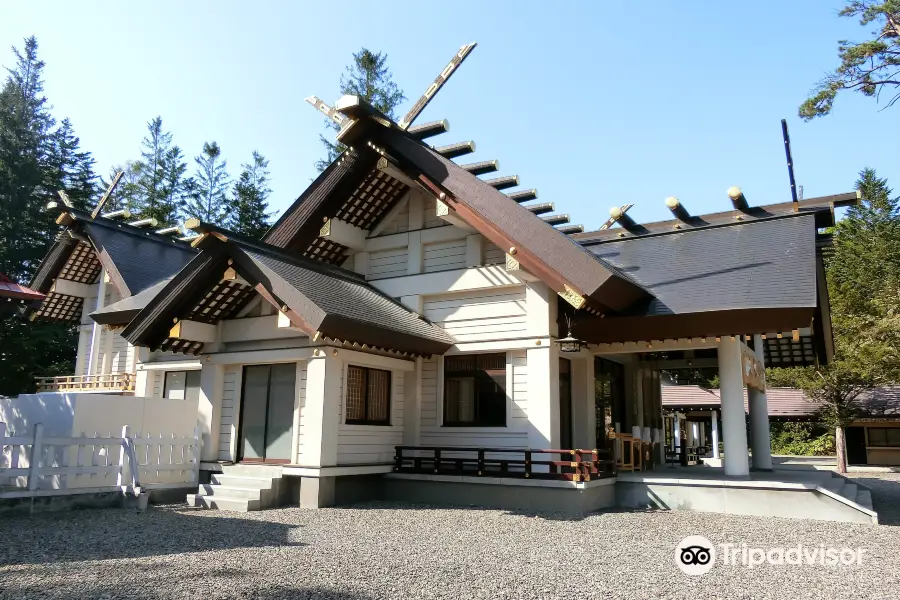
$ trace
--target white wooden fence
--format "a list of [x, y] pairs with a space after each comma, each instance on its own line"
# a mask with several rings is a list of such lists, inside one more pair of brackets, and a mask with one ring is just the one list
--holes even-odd
[[94, 433], [77, 437], [46, 437], [42, 423], [35, 424], [30, 436], [8, 435], [6, 424], [0, 421], [0, 499], [110, 491], [139, 492], [142, 486], [154, 489], [180, 487], [197, 483], [200, 457], [199, 429], [194, 428], [193, 435], [178, 437], [174, 434], [132, 434], [127, 426], [123, 427], [119, 437]]

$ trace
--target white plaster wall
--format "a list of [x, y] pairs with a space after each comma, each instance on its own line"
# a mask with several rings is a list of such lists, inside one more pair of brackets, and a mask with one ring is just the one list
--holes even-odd
[[[120, 437], [123, 426], [128, 425], [132, 438], [152, 439], [164, 442], [173, 438], [192, 438], [194, 429], [197, 425], [197, 404], [184, 401], [85, 393], [42, 393], [23, 395], [13, 399], [0, 399], [0, 421], [7, 424], [7, 435], [30, 436], [36, 423], [43, 423], [45, 437]], [[44, 456], [44, 465], [75, 465], [77, 460], [77, 448], [71, 447], [66, 458], [62, 447], [48, 447]], [[101, 487], [115, 484], [115, 476], [85, 475], [68, 478], [67, 487]], [[163, 473], [141, 473], [141, 483], [159, 483], [185, 480], [181, 472]], [[90, 465], [92, 460], [98, 460], [100, 464], [118, 464], [118, 446], [98, 456], [83, 458], [83, 464]], [[160, 461], [158, 443], [148, 449], [138, 444], [138, 461], [143, 463]], [[61, 487], [57, 476], [41, 483], [41, 489]], [[27, 467], [27, 455], [20, 454], [19, 467]], [[164, 454], [161, 462], [168, 463], [169, 457]]]
[[242, 369], [241, 365], [225, 365], [222, 392], [222, 404], [219, 437], [219, 449], [218, 454], [219, 460], [235, 460], [232, 441], [236, 441], [240, 404], [239, 400]]
[[459, 293], [429, 296], [424, 300], [424, 315], [450, 333], [460, 342], [498, 340], [524, 337], [527, 333], [526, 293], [524, 286], [485, 289]]

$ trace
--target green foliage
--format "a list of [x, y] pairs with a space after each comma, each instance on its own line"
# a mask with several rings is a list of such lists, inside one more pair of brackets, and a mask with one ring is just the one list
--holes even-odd
[[841, 63], [835, 70], [819, 82], [809, 97], [799, 108], [799, 115], [806, 120], [831, 113], [836, 95], [843, 90], [855, 90], [867, 96], [879, 98], [881, 92], [886, 91], [892, 95], [886, 106], [892, 106], [900, 97], [900, 18], [900, 0], [851, 0], [838, 14], [843, 17], [859, 18], [860, 26], [874, 24], [875, 28], [871, 33], [871, 39], [856, 43], [841, 39], [838, 43], [838, 53]]
[[[25, 40], [23, 51], [12, 49], [16, 60], [0, 90], [0, 271], [20, 282], [29, 282], [58, 229], [51, 216], [42, 209], [49, 200], [58, 200], [56, 191], [65, 190], [72, 203], [82, 208], [90, 205], [97, 190], [91, 153], [81, 151], [72, 124], [66, 119], [58, 125], [50, 113], [50, 105], [43, 93], [43, 62], [38, 57], [38, 42], [33, 36]], [[63, 325], [44, 323], [29, 323], [10, 317], [0, 323], [0, 394], [13, 395], [34, 389], [34, 377], [71, 370], [76, 348], [74, 329]]]
[[221, 147], [214, 141], [204, 143], [202, 155], [195, 157], [196, 168], [195, 177], [196, 184], [186, 206], [186, 215], [210, 223], [220, 223], [224, 222], [228, 209], [227, 202], [227, 192], [230, 185], [230, 181], [227, 171], [227, 163], [221, 156]]
[[[384, 114], [392, 119], [396, 120], [395, 109], [405, 98], [403, 92], [393, 81], [392, 76], [387, 66], [387, 53], [374, 53], [363, 47], [359, 52], [353, 54], [353, 63], [346, 68], [346, 72], [340, 77], [340, 95], [355, 95], [363, 98]], [[316, 168], [321, 172], [342, 153], [345, 147], [341, 144], [334, 144], [320, 134], [320, 139], [326, 150], [326, 157], [316, 162]], [[333, 130], [338, 130], [337, 124], [330, 120], [326, 120], [326, 125]]]
[[814, 423], [802, 422], [782, 422], [774, 421], [770, 423], [771, 449], [773, 454], [800, 456], [826, 456], [835, 454], [835, 437], [833, 431], [826, 430]]
[[268, 187], [269, 178], [268, 161], [262, 155], [255, 151], [252, 155], [252, 161], [242, 165], [243, 171], [234, 186], [231, 210], [228, 217], [229, 229], [252, 239], [260, 239], [268, 229], [270, 225], [271, 214], [268, 210], [268, 204], [267, 199], [272, 190]]

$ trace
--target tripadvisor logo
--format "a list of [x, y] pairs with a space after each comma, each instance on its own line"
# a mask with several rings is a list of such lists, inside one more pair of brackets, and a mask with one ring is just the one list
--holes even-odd
[[710, 571], [715, 563], [717, 554], [724, 565], [742, 565], [750, 569], [766, 564], [771, 565], [803, 565], [832, 567], [861, 565], [866, 548], [834, 548], [823, 545], [811, 546], [800, 544], [789, 547], [756, 548], [730, 543], [720, 544], [718, 554], [714, 543], [702, 536], [689, 536], [681, 541], [675, 548], [674, 559], [678, 568], [687, 575], [703, 575]]

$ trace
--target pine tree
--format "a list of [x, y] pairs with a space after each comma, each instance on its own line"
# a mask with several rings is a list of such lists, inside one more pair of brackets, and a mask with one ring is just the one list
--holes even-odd
[[[388, 117], [396, 119], [395, 110], [405, 98], [403, 92], [394, 82], [387, 66], [387, 53], [374, 53], [363, 47], [359, 52], [353, 54], [353, 63], [347, 67], [340, 80], [340, 95], [355, 95], [363, 98]], [[321, 172], [343, 152], [344, 146], [340, 143], [334, 144], [320, 134], [320, 139], [326, 150], [326, 157], [316, 162], [316, 168]], [[328, 118], [326, 125], [333, 130], [338, 131], [338, 125]]]
[[193, 188], [185, 212], [188, 217], [198, 218], [202, 221], [212, 223], [220, 223], [225, 219], [227, 192], [230, 182], [227, 171], [227, 162], [221, 158], [221, 149], [215, 141], [204, 143], [203, 152], [200, 156], [195, 157], [196, 168]]
[[252, 161], [242, 165], [243, 171], [234, 186], [231, 212], [228, 216], [229, 229], [252, 239], [260, 239], [269, 228], [271, 215], [268, 211], [268, 204], [267, 199], [272, 190], [268, 187], [269, 173], [267, 169], [269, 162], [255, 150], [252, 155]]

